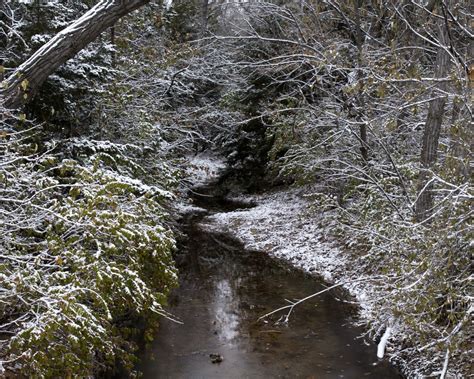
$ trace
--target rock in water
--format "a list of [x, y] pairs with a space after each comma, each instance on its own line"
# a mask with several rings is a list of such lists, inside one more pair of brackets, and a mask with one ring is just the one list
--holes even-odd
[[211, 353], [209, 356], [211, 360], [212, 363], [215, 364], [221, 363], [223, 361], [223, 357], [219, 354], [215, 353]]

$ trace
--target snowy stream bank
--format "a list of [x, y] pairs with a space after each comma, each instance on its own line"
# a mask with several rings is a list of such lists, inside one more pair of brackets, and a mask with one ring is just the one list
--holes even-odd
[[[254, 207], [212, 214], [203, 218], [199, 225], [204, 229], [216, 233], [226, 233], [240, 241], [247, 250], [264, 251], [272, 257], [283, 260], [308, 273], [321, 276], [326, 282], [339, 284], [352, 295], [360, 310], [359, 324], [366, 325], [370, 323], [380, 339], [378, 349], [373, 351], [374, 356], [389, 357], [400, 348], [403, 329], [400, 325], [393, 325], [389, 319], [383, 319], [377, 310], [377, 298], [381, 295], [375, 293], [370, 281], [360, 274], [360, 270], [354, 266], [351, 254], [344, 251], [340, 242], [331, 239], [329, 231], [335, 227], [334, 218], [311, 208], [311, 201], [304, 196], [309, 192], [307, 188], [286, 189], [255, 195], [238, 196], [234, 200], [244, 203], [257, 204]], [[197, 186], [217, 179], [225, 166], [222, 160], [211, 156], [198, 156], [192, 158], [188, 166], [188, 173], [193, 185]], [[416, 370], [405, 363], [402, 368], [407, 377], [418, 377]], [[182, 212], [190, 210], [192, 205], [182, 206]], [[301, 298], [311, 294], [301, 293]]]

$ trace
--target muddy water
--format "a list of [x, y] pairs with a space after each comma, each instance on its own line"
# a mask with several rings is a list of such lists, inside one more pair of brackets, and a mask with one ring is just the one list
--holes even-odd
[[[245, 251], [239, 243], [228, 236], [204, 231], [199, 224], [204, 215], [189, 216], [187, 231], [187, 242], [181, 247], [180, 264], [182, 278], [180, 287], [170, 299], [170, 311], [185, 324], [180, 325], [164, 320], [156, 338], [156, 342], [144, 357], [141, 367], [145, 378], [217, 378], [221, 379], [244, 378], [400, 378], [399, 374], [385, 361], [378, 361], [376, 357], [376, 345], [368, 344], [358, 337], [363, 331], [350, 325], [352, 311], [348, 305], [335, 299], [335, 294], [330, 292], [296, 307], [287, 326], [279, 322], [279, 315], [258, 322], [260, 316], [285, 304], [285, 299], [296, 299], [323, 289], [326, 284], [269, 258], [263, 253]], [[232, 208], [238, 206], [207, 197], [202, 197], [200, 203], [213, 211]]]

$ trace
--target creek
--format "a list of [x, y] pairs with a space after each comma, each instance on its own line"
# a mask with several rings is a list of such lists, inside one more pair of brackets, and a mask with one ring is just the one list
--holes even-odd
[[222, 197], [212, 195], [215, 189], [211, 186], [201, 188], [193, 195], [195, 203], [206, 211], [191, 213], [185, 217], [184, 226], [186, 237], [178, 251], [177, 260], [180, 271], [180, 286], [170, 297], [169, 311], [182, 321], [182, 325], [163, 319], [154, 343], [141, 357], [140, 369], [145, 379], [160, 378], [204, 378], [208, 379], [259, 378], [401, 378], [400, 374], [385, 360], [378, 360], [376, 356], [376, 346], [359, 337], [364, 331], [350, 323], [356, 315], [354, 307], [336, 298], [340, 296], [347, 299], [347, 295], [331, 291], [304, 303], [295, 308], [287, 324], [279, 322], [280, 314], [258, 321], [259, 317], [286, 304], [285, 299], [298, 299], [327, 287], [328, 283], [293, 268], [283, 262], [274, 260], [263, 252], [246, 251], [240, 243], [228, 235], [210, 231], [201, 225], [207, 215], [217, 212], [224, 212], [248, 206], [227, 200]]

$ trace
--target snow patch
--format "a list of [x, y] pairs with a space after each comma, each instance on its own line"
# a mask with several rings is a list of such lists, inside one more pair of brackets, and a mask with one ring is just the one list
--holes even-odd
[[320, 274], [325, 280], [333, 282], [342, 270], [346, 264], [341, 252], [332, 242], [327, 239], [327, 233], [314, 222], [309, 207], [309, 202], [300, 195], [301, 190], [288, 190], [257, 196], [252, 196], [251, 200], [259, 205], [254, 208], [210, 215], [202, 221], [201, 226], [210, 230], [229, 232], [242, 242], [246, 249], [264, 251], [276, 258], [286, 260], [296, 267], [308, 272]]
[[186, 157], [187, 163], [186, 161], [185, 176], [191, 187], [196, 187], [208, 183], [217, 179], [226, 165], [223, 157], [222, 157], [205, 152], [195, 155]]

